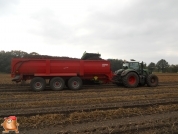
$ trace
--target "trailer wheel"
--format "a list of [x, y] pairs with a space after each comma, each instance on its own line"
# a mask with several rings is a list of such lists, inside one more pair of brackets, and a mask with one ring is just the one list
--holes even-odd
[[146, 79], [147, 85], [147, 86], [152, 87], [156, 87], [158, 84], [158, 77], [156, 75], [152, 74], [151, 74], [149, 75], [148, 75]]
[[46, 84], [45, 80], [41, 77], [35, 77], [31, 80], [30, 85], [31, 89], [35, 91], [40, 91], [44, 90], [44, 89], [46, 85]]
[[137, 74], [133, 72], [128, 73], [126, 76], [123, 77], [123, 82], [124, 86], [131, 88], [134, 88], [138, 86], [139, 80], [139, 79]]
[[73, 77], [69, 79], [68, 82], [68, 87], [73, 90], [79, 90], [82, 86], [82, 81], [80, 77]]
[[65, 83], [63, 79], [59, 77], [55, 77], [51, 79], [50, 82], [50, 88], [53, 90], [57, 91], [58, 90], [62, 90], [64, 87]]

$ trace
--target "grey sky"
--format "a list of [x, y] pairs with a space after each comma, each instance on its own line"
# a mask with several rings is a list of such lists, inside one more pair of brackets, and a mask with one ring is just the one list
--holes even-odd
[[91, 52], [99, 52], [102, 58], [106, 59], [110, 58], [127, 59], [125, 60], [134, 59], [148, 63], [155, 62], [155, 63], [161, 59], [165, 59], [170, 64], [178, 64], [178, 39], [177, 41], [178, 33], [178, 0], [129, 0], [81, 0], [37, 0], [0, 0], [0, 45], [0, 50], [10, 51], [13, 50], [20, 50], [28, 52], [36, 52], [47, 55], [66, 56], [80, 58], [84, 51]]

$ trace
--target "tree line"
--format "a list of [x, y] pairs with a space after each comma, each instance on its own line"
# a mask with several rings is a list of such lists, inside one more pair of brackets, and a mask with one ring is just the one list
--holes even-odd
[[40, 56], [38, 53], [34, 52], [29, 53], [22, 51], [17, 50], [13, 50], [11, 51], [6, 51], [8, 52], [2, 51], [0, 51], [0, 73], [10, 73], [11, 69], [11, 59], [14, 58], [31, 58]]
[[[3, 73], [10, 73], [11, 69], [11, 59], [14, 58], [57, 58], [68, 59], [70, 58], [68, 57], [60, 57], [44, 55], [41, 55], [35, 52], [28, 53], [23, 51], [15, 50], [11, 51], [4, 52], [6, 51], [0, 51], [0, 72]], [[169, 63], [164, 59], [162, 59], [157, 62], [158, 63], [151, 62], [147, 67], [146, 63], [145, 66], [149, 71], [154, 72], [161, 72], [165, 73], [166, 72], [173, 73], [177, 73], [178, 71], [178, 65], [169, 65]], [[110, 61], [111, 65], [111, 69], [113, 72], [117, 70], [122, 68], [123, 60], [119, 59], [107, 59]], [[71, 58], [69, 59], [74, 59], [75, 58]]]
[[159, 60], [157, 63], [152, 62], [149, 64], [147, 68], [152, 72], [154, 71], [155, 72], [159, 72], [166, 73], [164, 72], [174, 73], [178, 73], [178, 64], [176, 65], [171, 64], [173, 65], [169, 65], [169, 63], [164, 59]]

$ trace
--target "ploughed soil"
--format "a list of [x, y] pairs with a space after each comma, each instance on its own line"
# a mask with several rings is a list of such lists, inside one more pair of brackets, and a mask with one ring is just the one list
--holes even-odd
[[[72, 91], [66, 88], [62, 91], [51, 91], [48, 86], [45, 91], [39, 92], [34, 92], [29, 90], [30, 88], [28, 84], [12, 84], [4, 82], [5, 83], [0, 84], [0, 123], [3, 123], [5, 117], [13, 115], [17, 117], [17, 122], [20, 124], [18, 128], [20, 134], [76, 134], [96, 134], [100, 133], [111, 134], [116, 134], [120, 133], [127, 134], [148, 134], [152, 133], [159, 134], [178, 134], [178, 75], [159, 75], [160, 81], [159, 86], [155, 87], [146, 87], [148, 86], [133, 88], [127, 88], [111, 84], [105, 85], [84, 85], [82, 90]], [[0, 131], [4, 130], [1, 125]], [[15, 133], [13, 130], [8, 133]]]

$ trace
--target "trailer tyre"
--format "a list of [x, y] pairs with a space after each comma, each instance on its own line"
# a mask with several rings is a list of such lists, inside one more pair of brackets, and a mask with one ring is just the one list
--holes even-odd
[[50, 82], [50, 88], [53, 90], [58, 91], [63, 89], [65, 84], [64, 80], [60, 77], [55, 77], [51, 79]]
[[69, 79], [68, 82], [68, 87], [72, 90], [77, 90], [81, 89], [82, 85], [82, 81], [80, 77], [73, 77]]
[[31, 80], [30, 85], [31, 89], [34, 91], [43, 91], [46, 85], [46, 83], [44, 79], [40, 77], [35, 77]]
[[158, 84], [158, 77], [156, 75], [152, 74], [151, 74], [149, 75], [148, 75], [146, 79], [147, 85], [147, 86], [152, 87], [156, 87]]
[[137, 74], [133, 72], [128, 73], [126, 76], [123, 77], [123, 82], [124, 86], [131, 88], [133, 88], [137, 87], [139, 82], [139, 78]]

